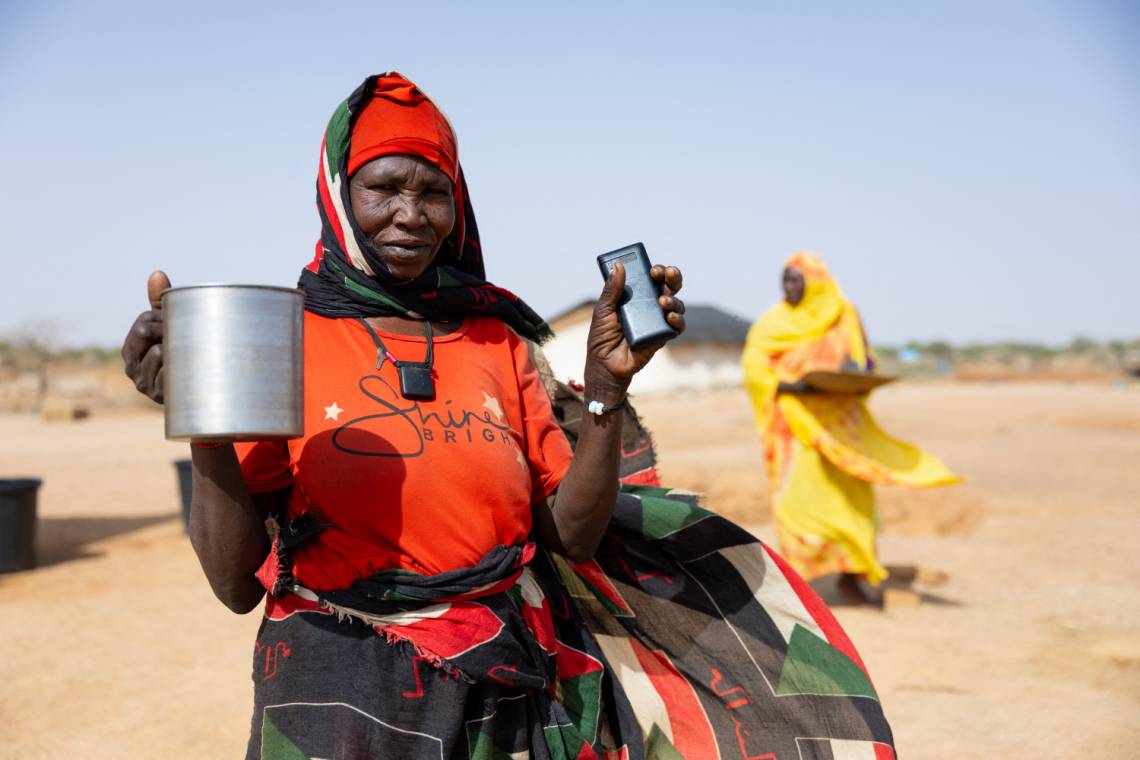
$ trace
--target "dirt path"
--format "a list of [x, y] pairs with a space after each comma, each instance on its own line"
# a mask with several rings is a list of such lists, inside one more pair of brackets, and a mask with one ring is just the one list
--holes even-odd
[[[918, 385], [882, 391], [873, 405], [884, 428], [928, 446], [969, 479], [962, 487], [926, 492], [881, 491], [886, 528], [881, 547], [887, 564], [918, 564], [950, 573], [946, 586], [924, 589], [925, 604], [882, 613], [855, 607], [836, 610], [875, 677], [904, 758], [1130, 758], [1140, 746], [1140, 427], [1140, 388], [1072, 385]], [[181, 527], [173, 460], [185, 455], [185, 446], [163, 442], [161, 416], [141, 414], [50, 426], [30, 417], [0, 417], [0, 477], [43, 476], [39, 569], [0, 577], [0, 719], [5, 727], [1, 758], [169, 758], [240, 757], [244, 749], [251, 696], [249, 669], [257, 616], [235, 617], [212, 599]], [[678, 402], [649, 398], [638, 405], [657, 437], [667, 482], [707, 490], [710, 506], [752, 525], [764, 539], [772, 539], [757, 442], [743, 395], [720, 392]]]

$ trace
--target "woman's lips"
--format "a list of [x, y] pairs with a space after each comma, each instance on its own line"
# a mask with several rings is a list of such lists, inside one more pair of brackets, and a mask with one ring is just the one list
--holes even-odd
[[379, 247], [386, 251], [400, 258], [415, 258], [423, 255], [431, 250], [430, 244], [422, 242], [394, 242], [382, 243]]

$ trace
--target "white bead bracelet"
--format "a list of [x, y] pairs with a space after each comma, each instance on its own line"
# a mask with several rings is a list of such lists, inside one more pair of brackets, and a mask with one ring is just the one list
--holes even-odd
[[626, 406], [627, 398], [623, 398], [621, 402], [613, 405], [607, 406], [600, 401], [594, 400], [587, 403], [587, 411], [592, 414], [600, 416], [604, 414], [619, 410]]

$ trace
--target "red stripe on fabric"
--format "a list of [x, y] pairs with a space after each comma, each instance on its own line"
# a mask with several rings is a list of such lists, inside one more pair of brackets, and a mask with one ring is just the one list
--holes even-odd
[[536, 541], [527, 541], [524, 545], [519, 557], [514, 567], [522, 567], [530, 563], [535, 556], [537, 549]]
[[511, 291], [504, 288], [488, 283], [480, 286], [484, 290], [501, 295], [509, 301], [514, 302], [519, 301], [518, 296]]
[[520, 612], [525, 623], [534, 635], [536, 643], [546, 652], [552, 654], [556, 653], [558, 646], [549, 604], [543, 599], [541, 606], [531, 605], [524, 597]]
[[467, 601], [483, 598], [506, 590], [516, 583], [521, 574], [521, 570], [513, 573], [506, 578], [488, 586], [479, 588], [475, 590], [454, 596], [450, 597], [442, 597], [433, 601], [440, 603]]
[[270, 591], [275, 587], [279, 571], [278, 542], [278, 538], [275, 536], [271, 544], [270, 550], [262, 564], [256, 572], [255, 576], [265, 590]]
[[662, 652], [650, 650], [635, 639], [629, 637], [628, 641], [642, 667], [664, 704], [671, 725], [673, 744], [682, 758], [714, 758], [718, 756], [718, 749], [712, 728], [692, 685]]
[[288, 594], [281, 598], [278, 598], [267, 594], [264, 614], [266, 618], [272, 621], [280, 621], [298, 612], [315, 612], [326, 615], [332, 615], [331, 611], [321, 607], [318, 602], [304, 599], [294, 594]]
[[558, 678], [563, 680], [599, 671], [603, 669], [601, 662], [588, 654], [567, 645], [561, 641], [556, 641], [557, 652], [556, 663], [556, 670]]
[[453, 201], [455, 212], [455, 225], [452, 232], [455, 238], [455, 249], [457, 261], [461, 261], [466, 242], [466, 222], [465, 218], [469, 203], [464, 193], [465, 183], [462, 166], [456, 161], [456, 180], [453, 184]]
[[581, 747], [574, 760], [598, 760], [598, 755], [584, 739]]
[[784, 560], [766, 544], [762, 544], [763, 548], [778, 566], [808, 612], [827, 638], [828, 642], [858, 665], [870, 682], [870, 675], [854, 646], [830, 610], [823, 601], [799, 574]]
[[633, 610], [624, 599], [595, 559], [584, 563], [570, 563], [575, 572], [595, 590], [599, 591], [606, 599], [630, 616], [634, 616]]
[[646, 452], [652, 448], [652, 444], [647, 443], [640, 448], [629, 451], [625, 451], [623, 448], [622, 455], [625, 458], [631, 457]]
[[896, 756], [894, 750], [889, 746], [884, 744], [876, 743], [874, 744], [875, 760], [896, 760]]
[[438, 657], [446, 659], [454, 657], [494, 639], [502, 631], [504, 624], [490, 609], [479, 603], [461, 602], [452, 605], [446, 612], [437, 617], [428, 618], [405, 625], [384, 626], [380, 629], [387, 635], [408, 640], [419, 649]]
[[631, 474], [621, 479], [621, 482], [630, 485], [645, 485], [659, 487], [661, 483], [659, 475], [655, 467], [650, 467], [645, 469]]
[[[347, 251], [339, 217], [331, 195], [326, 176], [325, 165], [325, 140], [322, 138], [321, 151], [321, 161], [319, 165], [318, 180], [318, 191], [322, 206], [326, 216], [330, 220], [330, 225], [340, 245], [342, 251]], [[328, 171], [333, 171], [331, 166]]]
[[305, 267], [310, 271], [314, 273], [318, 273], [320, 263], [323, 257], [323, 247], [321, 242], [319, 239], [315, 245], [315, 254], [313, 260]]

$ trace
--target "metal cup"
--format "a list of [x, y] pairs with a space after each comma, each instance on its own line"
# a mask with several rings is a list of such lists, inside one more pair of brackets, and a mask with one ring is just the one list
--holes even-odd
[[170, 440], [259, 440], [294, 438], [303, 434], [303, 292], [294, 289], [251, 285], [202, 285], [169, 289], [162, 293], [164, 364], [165, 434]]

